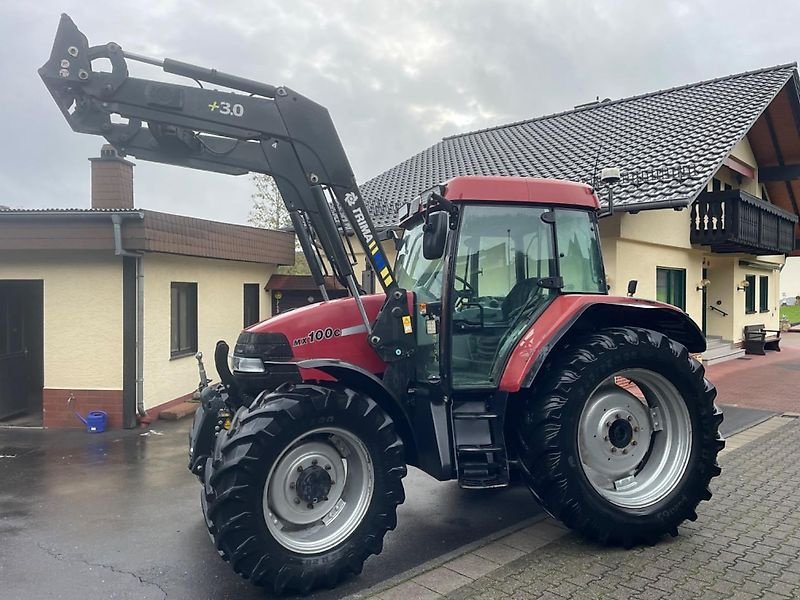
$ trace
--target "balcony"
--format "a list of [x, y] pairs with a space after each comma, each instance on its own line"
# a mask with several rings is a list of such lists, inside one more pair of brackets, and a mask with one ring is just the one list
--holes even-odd
[[700, 195], [692, 205], [690, 239], [692, 244], [710, 246], [713, 252], [722, 253], [731, 253], [738, 252], [759, 255], [791, 253], [795, 248], [795, 225], [798, 221], [798, 216], [783, 210], [742, 190], [735, 189], [718, 192], [707, 192]]

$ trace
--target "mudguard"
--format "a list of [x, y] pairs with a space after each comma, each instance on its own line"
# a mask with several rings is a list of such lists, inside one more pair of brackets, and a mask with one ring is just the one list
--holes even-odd
[[654, 301], [633, 298], [597, 295], [565, 294], [555, 299], [521, 338], [508, 360], [499, 384], [499, 390], [507, 392], [514, 392], [530, 387], [547, 357], [559, 343], [573, 335], [578, 335], [598, 328], [622, 325], [641, 327], [657, 331], [682, 344], [692, 353], [703, 352], [706, 348], [705, 338], [697, 324], [685, 313], [674, 306]]
[[377, 402], [381, 407], [393, 420], [397, 431], [403, 440], [406, 450], [406, 459], [409, 464], [415, 464], [417, 455], [417, 446], [414, 430], [411, 425], [411, 419], [406, 408], [382, 380], [360, 366], [336, 359], [308, 359], [294, 362], [299, 369], [303, 380], [317, 380], [316, 373], [322, 373], [350, 388], [364, 392]]

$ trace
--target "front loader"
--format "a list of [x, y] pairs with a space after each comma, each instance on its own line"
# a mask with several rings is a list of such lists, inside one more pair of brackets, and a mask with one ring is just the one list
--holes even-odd
[[[720, 472], [715, 459], [724, 444], [717, 430], [722, 418], [714, 403], [716, 392], [692, 354], [705, 350], [705, 338], [686, 313], [663, 303], [608, 295], [598, 235], [599, 200], [591, 187], [579, 183], [515, 177], [456, 177], [409, 199], [397, 216], [402, 232], [395, 266], [389, 265], [328, 111], [297, 92], [169, 59], [158, 60], [123, 51], [116, 43], [92, 47], [67, 15], [63, 15], [49, 61], [38, 71], [73, 130], [102, 136], [121, 153], [147, 160], [230, 174], [263, 173], [275, 178], [314, 278], [326, 300], [264, 321], [241, 332], [232, 352], [224, 340], [217, 344], [214, 361], [221, 383], [204, 387], [190, 437], [190, 468], [202, 481], [201, 503], [208, 530], [220, 555], [241, 575], [278, 593], [332, 586], [382, 550], [384, 534], [396, 526], [396, 508], [404, 499], [402, 480], [410, 464], [441, 481], [457, 480], [464, 489], [502, 488], [519, 476], [547, 511], [594, 541], [627, 547], [656, 541], [696, 515], [698, 502], [710, 499], [709, 481]], [[344, 242], [350, 229], [383, 291], [365, 295], [353, 277], [353, 254]], [[129, 77], [127, 65], [130, 60], [148, 63], [201, 84], [195, 87]], [[349, 298], [327, 301], [324, 284], [329, 272], [351, 292]], [[94, 70], [94, 60], [109, 59], [112, 72]], [[228, 88], [225, 92], [203, 87], [201, 82]]]

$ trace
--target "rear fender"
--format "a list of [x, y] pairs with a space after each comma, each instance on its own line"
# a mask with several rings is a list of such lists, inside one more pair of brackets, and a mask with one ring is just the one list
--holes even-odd
[[617, 298], [606, 296], [572, 296], [564, 295], [552, 303], [519, 342], [506, 366], [499, 387], [500, 391], [515, 392], [531, 386], [548, 356], [561, 345], [578, 336], [582, 336], [600, 328], [619, 326], [633, 326], [657, 331], [682, 344], [692, 353], [700, 353], [706, 349], [706, 342], [701, 330], [687, 314], [672, 306], [657, 302], [630, 298]]
[[397, 431], [404, 443], [407, 463], [416, 465], [417, 447], [410, 419], [404, 407], [396, 397], [379, 378], [361, 367], [335, 359], [307, 359], [295, 363], [300, 370], [304, 380], [317, 379], [305, 369], [323, 373], [338, 382], [354, 390], [362, 391], [371, 397], [393, 420]]

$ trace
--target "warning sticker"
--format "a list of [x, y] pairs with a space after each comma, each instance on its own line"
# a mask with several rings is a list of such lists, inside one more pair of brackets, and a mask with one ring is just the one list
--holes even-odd
[[413, 332], [411, 321], [411, 317], [407, 315], [402, 317], [402, 321], [405, 334], [409, 334]]
[[426, 319], [426, 333], [429, 335], [435, 335], [437, 332], [437, 323], [435, 319]]

